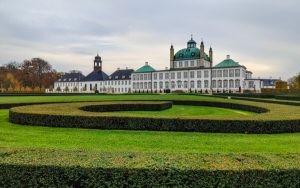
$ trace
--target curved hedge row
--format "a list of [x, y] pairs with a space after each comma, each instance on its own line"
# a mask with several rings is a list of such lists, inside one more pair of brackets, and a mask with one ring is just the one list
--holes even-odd
[[172, 107], [172, 102], [158, 102], [148, 103], [144, 102], [146, 103], [118, 103], [91, 105], [80, 107], [79, 109], [84, 111], [95, 112], [105, 112], [124, 111], [159, 111], [168, 109]]
[[[134, 105], [146, 105], [140, 108], [146, 109], [148, 104], [161, 104], [168, 107], [171, 104], [167, 102], [143, 102], [111, 102], [89, 103], [54, 104], [53, 105], [53, 112], [48, 112], [52, 105], [41, 105], [27, 106], [12, 108], [9, 113], [9, 122], [26, 125], [35, 125], [57, 127], [69, 127], [99, 129], [111, 129], [134, 130], [170, 131], [201, 132], [241, 133], [283, 133], [300, 132], [300, 118], [276, 120], [271, 118], [263, 119], [258, 118], [254, 119], [249, 118], [221, 119], [203, 119], [202, 117], [196, 118], [157, 117], [141, 116], [128, 116], [105, 113], [86, 112], [78, 109], [83, 108], [87, 108], [87, 106], [94, 106], [92, 110], [98, 111], [100, 106], [102, 105], [107, 106], [99, 110], [108, 110], [108, 106], [115, 107], [109, 111], [116, 110], [114, 103], [124, 107], [129, 104]], [[201, 101], [173, 101], [174, 104], [187, 105], [198, 105], [224, 107], [259, 112], [259, 113], [268, 111], [268, 109], [257, 106], [233, 103]], [[61, 105], [66, 105], [65, 110], [61, 111], [65, 107]], [[42, 111], [44, 107], [46, 110]]]

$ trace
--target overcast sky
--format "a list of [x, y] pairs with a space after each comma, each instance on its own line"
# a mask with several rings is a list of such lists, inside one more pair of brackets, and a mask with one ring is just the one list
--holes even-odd
[[176, 51], [185, 47], [192, 33], [199, 47], [202, 38], [207, 52], [211, 44], [214, 51], [214, 65], [222, 61], [228, 53], [236, 61], [245, 66], [254, 73], [255, 77], [270, 77], [287, 79], [300, 71], [300, 0], [294, 0], [191, 0], [187, 1], [181, 0], [51, 0], [47, 1], [35, 0], [0, 0], [0, 65], [12, 61], [21, 62], [25, 59], [30, 59], [34, 57], [40, 57], [48, 61], [57, 71], [81, 70], [85, 75], [92, 70], [94, 56], [98, 53], [102, 58], [104, 71], [109, 74], [119, 67], [123, 68], [127, 67], [137, 69], [147, 61], [156, 69], [163, 69], [169, 66], [169, 49], [172, 42]]

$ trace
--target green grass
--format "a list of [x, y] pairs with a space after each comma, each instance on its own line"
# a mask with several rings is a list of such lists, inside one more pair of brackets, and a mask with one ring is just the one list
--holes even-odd
[[[286, 134], [234, 134], [212, 133], [180, 132], [130, 131], [120, 130], [101, 130], [66, 128], [60, 128], [16, 125], [8, 122], [8, 109], [0, 110], [0, 164], [35, 165], [68, 166], [125, 168], [168, 169], [172, 168], [177, 169], [235, 170], [256, 169], [300, 169], [300, 133]], [[240, 114], [241, 111], [208, 107], [196, 107], [175, 105], [172, 109], [161, 112], [166, 116], [171, 115], [181, 115], [188, 114], [192, 116], [200, 114], [207, 117], [218, 117], [222, 116], [229, 117], [233, 114], [245, 118], [262, 118], [266, 116], [274, 119], [291, 118], [300, 113], [300, 107], [235, 100], [201, 96], [163, 95], [117, 95], [115, 96], [89, 96], [13, 97], [0, 97], [0, 103], [41, 102], [53, 102], [101, 100], [189, 100], [229, 101], [235, 103], [248, 104], [265, 107], [272, 109], [276, 114], [269, 113], [263, 114]], [[137, 115], [145, 113], [155, 116], [157, 112], [129, 112]], [[53, 108], [53, 114], [58, 108]], [[123, 114], [128, 112], [115, 112]]]
[[274, 134], [268, 135], [226, 134], [200, 133], [166, 132], [142, 131], [122, 131], [77, 129], [69, 128], [57, 128], [43, 127], [15, 125], [8, 122], [8, 110], [0, 110], [0, 147], [17, 148], [27, 148], [32, 149], [37, 148], [52, 149], [75, 150], [113, 151], [120, 152], [152, 152], [175, 153], [265, 153], [273, 153], [277, 154], [288, 153], [300, 153], [300, 134]]
[[172, 108], [161, 111], [129, 111], [111, 112], [114, 114], [130, 115], [134, 114], [139, 115], [160, 116], [171, 116], [182, 117], [199, 116], [203, 115], [208, 116], [223, 115], [227, 116], [228, 115], [248, 115], [255, 114], [255, 113], [247, 111], [238, 110], [222, 108], [215, 107], [197, 106], [177, 105], [173, 105]]

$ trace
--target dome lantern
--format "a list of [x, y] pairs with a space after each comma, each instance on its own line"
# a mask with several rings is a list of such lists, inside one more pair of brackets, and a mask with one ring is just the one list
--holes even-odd
[[195, 48], [197, 44], [193, 39], [193, 37], [191, 34], [191, 38], [187, 43], [187, 48]]

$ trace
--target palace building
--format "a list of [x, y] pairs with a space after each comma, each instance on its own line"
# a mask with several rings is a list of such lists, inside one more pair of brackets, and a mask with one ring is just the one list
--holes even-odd
[[205, 47], [202, 40], [198, 49], [197, 44], [192, 37], [187, 43], [186, 47], [176, 52], [172, 44], [170, 48], [170, 61], [169, 68], [166, 67], [164, 70], [156, 70], [147, 62], [141, 67], [134, 71], [133, 69], [118, 69], [109, 76], [102, 70], [102, 62], [101, 57], [97, 54], [93, 64], [94, 68], [92, 72], [86, 76], [79, 73], [67, 73], [60, 79], [54, 83], [54, 87], [52, 91], [48, 90], [48, 92], [68, 92], [89, 93], [97, 91], [101, 93], [132, 93], [136, 92], [153, 93], [167, 93], [176, 91], [204, 93], [221, 92], [241, 92], [248, 91], [260, 93], [262, 88], [271, 88], [275, 87], [276, 79], [266, 79], [252, 78], [252, 73], [244, 66], [232, 59], [229, 55], [221, 62], [214, 65], [213, 58], [213, 49], [210, 47], [207, 55], [205, 51]]

